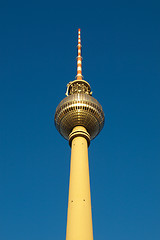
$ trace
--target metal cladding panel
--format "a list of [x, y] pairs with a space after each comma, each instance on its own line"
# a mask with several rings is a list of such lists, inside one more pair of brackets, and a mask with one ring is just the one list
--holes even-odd
[[72, 130], [75, 126], [83, 126], [86, 128], [92, 139], [96, 137], [103, 127], [104, 123], [104, 113], [102, 107], [96, 99], [91, 96], [87, 94], [81, 93], [76, 93], [78, 94], [74, 94], [70, 95], [63, 99], [57, 107], [55, 115], [55, 126], [62, 136], [68, 140], [70, 134]]

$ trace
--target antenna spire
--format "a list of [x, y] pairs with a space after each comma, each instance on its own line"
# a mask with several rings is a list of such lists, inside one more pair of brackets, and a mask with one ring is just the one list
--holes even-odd
[[81, 49], [82, 45], [81, 47], [81, 29], [78, 29], [78, 43], [77, 47], [78, 49], [77, 64], [77, 74], [76, 79], [78, 80], [82, 80], [83, 76], [82, 75], [82, 62]]

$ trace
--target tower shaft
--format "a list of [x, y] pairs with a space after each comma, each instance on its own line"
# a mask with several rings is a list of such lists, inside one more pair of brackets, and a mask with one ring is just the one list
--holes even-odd
[[88, 144], [90, 140], [90, 136], [85, 128], [81, 126], [76, 126], [70, 134], [71, 152], [70, 174], [69, 193], [68, 206], [67, 225], [66, 240], [93, 240], [92, 219], [91, 205], [90, 186], [89, 170], [88, 157]]

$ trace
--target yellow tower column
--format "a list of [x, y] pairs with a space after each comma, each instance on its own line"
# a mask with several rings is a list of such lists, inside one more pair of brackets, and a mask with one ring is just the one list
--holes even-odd
[[70, 174], [69, 193], [68, 206], [67, 225], [66, 240], [93, 240], [92, 219], [91, 205], [90, 188], [89, 168], [88, 159], [88, 147], [90, 140], [90, 136], [86, 129], [81, 126], [74, 127], [74, 128], [69, 136], [69, 140], [71, 147], [71, 153]]

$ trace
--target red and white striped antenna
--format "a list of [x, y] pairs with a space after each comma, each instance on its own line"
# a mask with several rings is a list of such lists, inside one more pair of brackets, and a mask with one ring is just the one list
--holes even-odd
[[82, 62], [81, 49], [82, 45], [81, 47], [81, 29], [78, 29], [78, 43], [77, 47], [78, 49], [77, 64], [77, 74], [76, 79], [78, 80], [82, 80], [83, 76], [82, 75]]
[[74, 81], [70, 81], [67, 85], [67, 87], [66, 96], [71, 95], [75, 93], [84, 93], [90, 95], [92, 95], [91, 88], [88, 82], [83, 79], [82, 72], [82, 64], [81, 47], [81, 29], [78, 29], [78, 43], [77, 47], [78, 51], [77, 62], [77, 74]]

